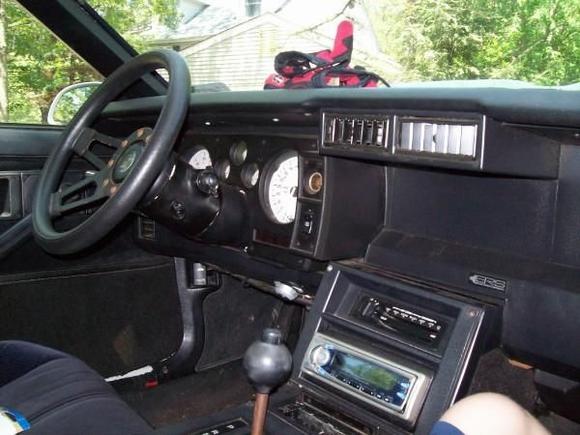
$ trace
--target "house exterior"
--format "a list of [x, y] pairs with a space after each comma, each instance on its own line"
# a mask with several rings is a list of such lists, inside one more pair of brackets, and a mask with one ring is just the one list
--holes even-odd
[[[355, 29], [353, 55], [351, 65], [359, 65], [382, 76], [387, 80], [396, 79], [402, 70], [398, 64], [380, 52], [366, 12], [357, 2], [352, 10], [344, 7], [346, 2], [324, 1], [325, 8], [313, 8], [304, 0], [265, 0], [261, 2], [253, 0], [227, 2], [218, 0], [212, 2], [182, 1], [182, 24], [175, 29], [154, 29], [155, 35], [162, 35], [151, 41], [152, 47], [170, 47], [181, 52], [189, 64], [193, 86], [210, 83], [222, 83], [232, 90], [253, 90], [262, 88], [265, 78], [274, 71], [274, 58], [279, 52], [292, 50], [310, 52], [332, 48], [337, 23], [345, 19], [353, 21]], [[307, 19], [296, 22], [300, 16], [307, 16]]]

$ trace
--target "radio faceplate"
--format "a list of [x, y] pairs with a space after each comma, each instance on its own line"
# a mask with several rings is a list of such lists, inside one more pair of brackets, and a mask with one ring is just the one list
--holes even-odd
[[383, 333], [394, 335], [409, 342], [415, 343], [425, 349], [436, 350], [440, 348], [446, 334], [449, 324], [453, 322], [440, 314], [431, 313], [422, 308], [413, 306], [404, 302], [382, 297], [378, 298], [362, 292], [357, 302], [348, 315], [364, 324], [369, 325]]
[[370, 353], [324, 334], [316, 333], [306, 351], [301, 368], [303, 373], [334, 387], [341, 391], [411, 423], [415, 421], [421, 408], [432, 378], [431, 374], [426, 370], [397, 361]]

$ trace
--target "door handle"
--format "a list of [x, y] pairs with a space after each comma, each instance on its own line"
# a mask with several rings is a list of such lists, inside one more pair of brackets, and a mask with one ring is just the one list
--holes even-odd
[[22, 192], [21, 175], [17, 173], [0, 173], [0, 220], [14, 220], [22, 217]]

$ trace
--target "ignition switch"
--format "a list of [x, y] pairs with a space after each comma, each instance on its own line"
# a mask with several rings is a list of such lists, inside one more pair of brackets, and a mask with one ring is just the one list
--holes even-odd
[[208, 195], [210, 195], [216, 198], [218, 197], [219, 185], [219, 180], [216, 174], [211, 170], [204, 170], [199, 172], [196, 179], [196, 184], [199, 190]]

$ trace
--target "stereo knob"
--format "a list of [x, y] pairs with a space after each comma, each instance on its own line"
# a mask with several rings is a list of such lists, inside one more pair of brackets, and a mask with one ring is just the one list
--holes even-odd
[[316, 367], [320, 367], [324, 366], [329, 363], [332, 357], [331, 351], [322, 345], [318, 345], [310, 351], [310, 361], [312, 365]]

